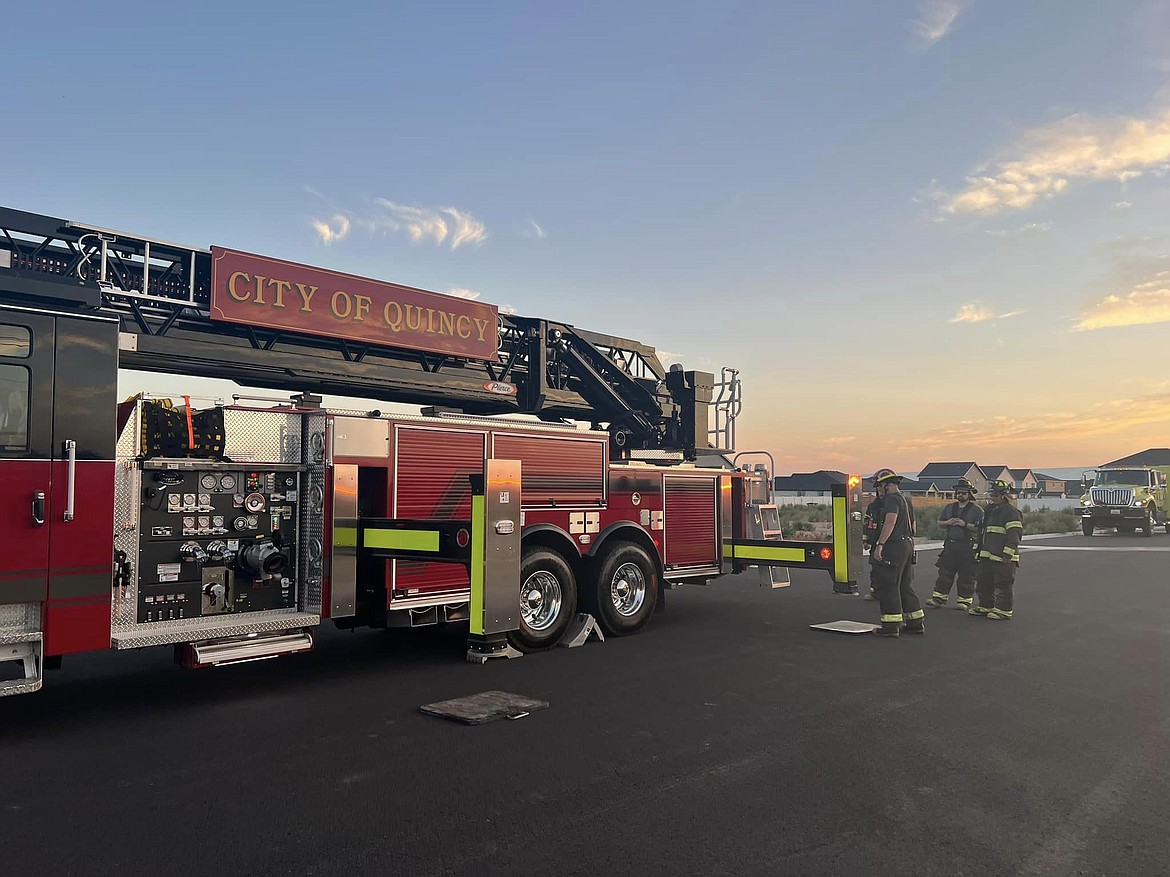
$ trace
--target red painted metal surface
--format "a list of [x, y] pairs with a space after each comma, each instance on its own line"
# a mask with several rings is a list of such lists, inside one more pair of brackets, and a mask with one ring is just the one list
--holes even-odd
[[[399, 426], [395, 431], [396, 464], [392, 487], [394, 493], [393, 516], [397, 518], [443, 520], [469, 519], [471, 515], [471, 487], [469, 476], [483, 474], [487, 435], [480, 432]], [[406, 601], [441, 593], [467, 591], [470, 585], [467, 569], [460, 564], [407, 561], [387, 561], [391, 565], [392, 587], [389, 602]]]
[[494, 457], [500, 459], [514, 459], [522, 461], [522, 503], [525, 508], [554, 505], [558, 506], [597, 507], [604, 502], [607, 491], [608, 442], [604, 441], [555, 436], [529, 436], [496, 432], [493, 436]]
[[52, 465], [53, 472], [51, 529], [49, 543], [49, 596], [44, 615], [46, 654], [54, 655], [108, 648], [110, 644], [111, 596], [113, 556], [112, 538], [114, 525], [114, 463], [110, 461], [78, 461], [75, 466], [74, 519], [66, 522], [63, 517], [67, 502], [68, 463], [56, 460]]
[[710, 566], [718, 564], [720, 559], [716, 528], [716, 514], [718, 494], [716, 478], [704, 476], [669, 476], [664, 476], [665, 530], [665, 562], [669, 567]]
[[[44, 599], [47, 592], [50, 521], [52, 510], [50, 500], [50, 463], [46, 460], [2, 459], [0, 463], [0, 481], [3, 500], [0, 504], [0, 582], [0, 603], [31, 602]], [[33, 517], [33, 497], [38, 492], [45, 492], [45, 525], [36, 526]]]

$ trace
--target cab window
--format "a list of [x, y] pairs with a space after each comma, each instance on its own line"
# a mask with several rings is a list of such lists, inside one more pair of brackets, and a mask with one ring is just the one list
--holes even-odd
[[26, 327], [0, 324], [0, 452], [15, 452], [26, 451], [28, 447], [28, 433], [30, 370], [27, 366], [14, 364], [8, 361], [29, 358], [31, 351], [31, 334]]

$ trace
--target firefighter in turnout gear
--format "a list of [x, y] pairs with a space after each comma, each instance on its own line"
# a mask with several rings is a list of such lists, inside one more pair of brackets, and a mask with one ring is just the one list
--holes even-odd
[[986, 508], [980, 535], [976, 576], [977, 605], [969, 610], [969, 614], [995, 620], [1005, 620], [1013, 617], [1013, 592], [1016, 569], [1019, 564], [1019, 546], [1023, 531], [1022, 513], [1010, 502], [1016, 488], [1006, 481], [994, 481], [989, 489], [989, 503]]
[[874, 489], [883, 500], [882, 523], [871, 557], [871, 575], [881, 610], [881, 627], [873, 632], [877, 636], [898, 637], [901, 632], [920, 634], [925, 633], [924, 612], [912, 587], [913, 576], [912, 563], [914, 552], [914, 511], [909, 499], [901, 493], [899, 486], [902, 477], [889, 468], [879, 470], [873, 477]]
[[940, 514], [939, 523], [944, 533], [944, 544], [936, 563], [939, 570], [932, 595], [925, 603], [926, 607], [941, 608], [948, 602], [952, 586], [957, 584], [957, 608], [963, 610], [972, 608], [975, 589], [975, 572], [976, 568], [975, 543], [984, 515], [983, 511], [974, 500], [977, 488], [964, 477], [955, 484], [955, 501], [947, 505]]
[[[884, 497], [878, 491], [873, 501], [868, 505], [864, 515], [862, 532], [863, 550], [872, 556], [877, 539], [881, 529], [884, 504]], [[877, 597], [871, 565], [870, 588], [864, 599], [868, 601], [876, 601]]]

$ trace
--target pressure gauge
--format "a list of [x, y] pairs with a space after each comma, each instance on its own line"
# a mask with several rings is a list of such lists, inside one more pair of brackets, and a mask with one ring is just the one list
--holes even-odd
[[217, 477], [213, 474], [209, 473], [203, 475], [200, 480], [201, 487], [205, 490], [213, 490], [217, 485]]
[[233, 491], [236, 485], [236, 477], [231, 474], [224, 474], [220, 476], [219, 483], [221, 489], [225, 491]]

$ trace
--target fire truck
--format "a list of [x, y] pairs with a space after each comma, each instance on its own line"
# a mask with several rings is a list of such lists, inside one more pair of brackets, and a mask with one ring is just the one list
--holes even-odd
[[[777, 567], [827, 569], [840, 592], [854, 591], [860, 561], [860, 479], [852, 477], [833, 496], [833, 539], [822, 543], [780, 539], [765, 473], [737, 465], [707, 468], [704, 457], [730, 461], [740, 397], [738, 376], [664, 367], [653, 346], [552, 321], [502, 313], [493, 305], [220, 247], [204, 249], [0, 207], [0, 670], [0, 696], [35, 691], [64, 655], [168, 645], [185, 667], [219, 666], [307, 651], [326, 620], [341, 628], [468, 624], [471, 660], [541, 651], [596, 627], [606, 636], [633, 634], [665, 607], [665, 590], [759, 567], [775, 585]], [[197, 402], [181, 386], [187, 376], [215, 378], [288, 395]], [[176, 381], [175, 395], [118, 398], [119, 368], [164, 373]], [[419, 406], [417, 416], [323, 407], [322, 393]]]

